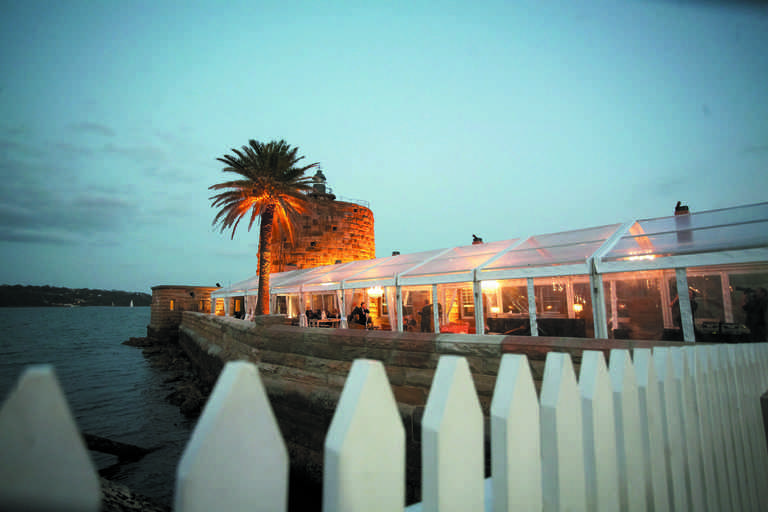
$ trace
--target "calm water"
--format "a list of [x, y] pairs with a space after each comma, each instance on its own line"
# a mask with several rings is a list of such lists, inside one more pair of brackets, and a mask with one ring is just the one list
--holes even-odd
[[0, 308], [0, 401], [4, 399], [28, 364], [52, 364], [80, 429], [85, 432], [144, 447], [160, 447], [138, 462], [114, 466], [117, 457], [92, 452], [94, 463], [99, 469], [109, 468], [109, 478], [165, 504], [171, 504], [175, 469], [194, 424], [179, 413], [178, 408], [165, 402], [164, 397], [172, 391], [172, 385], [162, 382], [169, 376], [150, 366], [139, 348], [121, 345], [127, 338], [145, 336], [150, 319], [150, 308], [102, 307], [76, 308]]

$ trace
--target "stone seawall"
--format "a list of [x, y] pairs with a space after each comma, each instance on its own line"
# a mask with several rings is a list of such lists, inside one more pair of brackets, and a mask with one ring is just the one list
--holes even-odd
[[[577, 373], [583, 350], [603, 350], [607, 358], [612, 348], [648, 348], [669, 343], [609, 340], [423, 333], [292, 327], [285, 324], [282, 316], [257, 317], [256, 322], [184, 311], [178, 341], [199, 369], [201, 377], [213, 383], [227, 361], [247, 360], [257, 364], [291, 458], [292, 469], [313, 482], [321, 484], [324, 440], [347, 375], [354, 360], [360, 358], [375, 359], [383, 362], [406, 430], [406, 451], [408, 490], [408, 503], [419, 500], [421, 456], [421, 420], [435, 369], [441, 355], [459, 355], [467, 358], [484, 415], [488, 433], [490, 405], [501, 357], [505, 353], [527, 354], [537, 388], [540, 388], [546, 354], [552, 350], [571, 354]], [[491, 464], [486, 442], [486, 472]]]

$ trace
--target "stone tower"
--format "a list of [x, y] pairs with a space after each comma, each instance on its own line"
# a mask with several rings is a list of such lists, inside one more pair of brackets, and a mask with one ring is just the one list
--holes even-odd
[[308, 268], [337, 263], [375, 258], [374, 216], [367, 203], [363, 201], [339, 201], [328, 186], [326, 177], [319, 168], [313, 178], [312, 190], [308, 195], [310, 202], [310, 208], [295, 227], [294, 239], [273, 240], [272, 255], [273, 253], [272, 272], [278, 272], [300, 268]]

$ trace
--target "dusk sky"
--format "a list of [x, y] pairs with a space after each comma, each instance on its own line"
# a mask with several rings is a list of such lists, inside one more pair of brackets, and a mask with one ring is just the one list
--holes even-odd
[[337, 196], [368, 201], [374, 213], [377, 256], [470, 244], [473, 233], [493, 241], [671, 214], [681, 199], [693, 212], [768, 200], [768, 7], [748, 2], [724, 9], [715, 2], [615, 0], [608, 1], [390, 2], [371, 7], [359, 2], [2, 2], [0, 33], [0, 284], [32, 284], [148, 292], [159, 284], [226, 285], [256, 274], [258, 229], [220, 233], [213, 228], [209, 186], [227, 178], [217, 158], [253, 140], [283, 139], [300, 149], [306, 163], [319, 162]]

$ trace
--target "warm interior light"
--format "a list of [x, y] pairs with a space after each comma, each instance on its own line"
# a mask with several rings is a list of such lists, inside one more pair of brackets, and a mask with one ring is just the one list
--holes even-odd
[[496, 314], [500, 312], [500, 308], [498, 307], [490, 307], [491, 313]]
[[629, 256], [626, 260], [633, 261], [649, 260], [653, 260], [657, 257], [656, 256], [655, 254], [646, 254], [644, 255], [637, 255]]
[[574, 312], [582, 312], [583, 310], [583, 305], [579, 303], [575, 303], [574, 305], [573, 303], [573, 308]]
[[498, 289], [499, 285], [498, 281], [492, 280], [490, 281], [482, 281], [481, 283], [481, 287], [483, 291], [494, 291]]
[[367, 288], [367, 293], [369, 297], [376, 298], [382, 297], [383, 295], [383, 290], [381, 286], [375, 286], [368, 289]]

